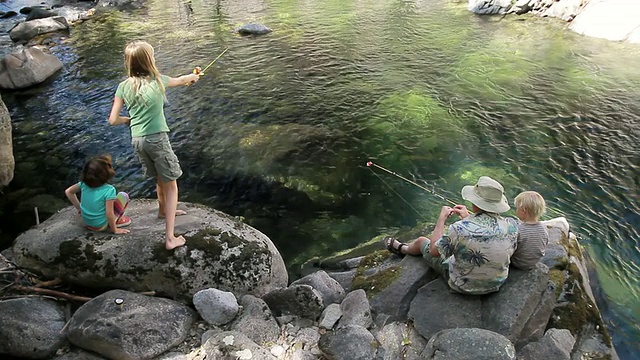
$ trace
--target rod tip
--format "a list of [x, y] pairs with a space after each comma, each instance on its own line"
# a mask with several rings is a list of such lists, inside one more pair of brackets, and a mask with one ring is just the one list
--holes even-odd
[[368, 168], [369, 167], [373, 165], [374, 164], [370, 161], [369, 160], [366, 164]]

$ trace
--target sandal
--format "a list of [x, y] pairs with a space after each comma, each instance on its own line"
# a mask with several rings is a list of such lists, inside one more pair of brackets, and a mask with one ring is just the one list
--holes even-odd
[[117, 219], [116, 223], [116, 227], [123, 227], [127, 226], [131, 224], [131, 219], [129, 216], [123, 215], [121, 217]]
[[390, 236], [385, 236], [382, 240], [387, 250], [402, 257], [402, 256], [406, 255], [401, 252], [401, 248], [404, 246], [409, 246], [405, 243], [403, 243], [398, 241], [399, 245], [396, 247], [394, 247], [394, 244], [397, 239]]

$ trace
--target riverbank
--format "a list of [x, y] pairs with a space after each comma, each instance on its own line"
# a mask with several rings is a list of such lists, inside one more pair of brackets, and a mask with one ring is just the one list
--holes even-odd
[[[317, 262], [322, 268], [289, 284], [278, 251], [266, 236], [229, 215], [195, 204], [181, 204], [188, 214], [176, 219], [176, 229], [183, 232], [188, 244], [170, 252], [163, 249], [154, 201], [133, 200], [127, 213], [134, 219], [128, 234], [122, 236], [89, 232], [81, 224], [73, 207], [69, 207], [19, 237], [10, 251], [2, 252], [12, 263], [3, 258], [0, 309], [0, 354], [37, 359], [126, 359], [187, 360], [224, 357], [243, 359], [315, 359], [344, 360], [386, 358], [469, 360], [482, 356], [497, 360], [533, 359], [618, 359], [592, 293], [582, 250], [563, 218], [549, 222], [550, 242], [546, 255], [535, 268], [526, 272], [511, 268], [509, 278], [497, 293], [480, 296], [454, 294], [421, 257], [398, 257], [381, 248], [380, 236], [352, 251]], [[88, 298], [55, 289], [72, 285], [100, 293]], [[394, 235], [403, 240], [423, 233], [427, 223]], [[47, 274], [38, 284], [24, 284], [30, 273]], [[23, 297], [22, 292], [48, 295]]]
[[558, 0], [554, 1], [534, 0], [469, 0], [468, 7], [470, 11], [480, 15], [507, 15], [512, 14], [520, 16], [529, 13], [543, 17], [553, 17], [570, 23], [567, 28], [582, 35], [616, 41], [635, 43], [640, 43], [640, 3], [633, 0]]
[[[514, 195], [521, 188], [539, 188], [550, 200], [553, 211], [566, 214], [581, 231], [582, 242], [593, 254], [614, 316], [614, 328], [627, 343], [635, 343], [635, 250], [633, 182], [638, 157], [628, 145], [635, 142], [635, 78], [629, 48], [576, 37], [571, 31], [553, 31], [563, 23], [531, 18], [526, 21], [475, 22], [465, 8], [455, 17], [438, 9], [372, 9], [372, 13], [387, 15], [381, 20], [363, 9], [311, 8], [299, 13], [283, 7], [258, 13], [275, 32], [262, 39], [236, 38], [226, 33], [227, 16], [216, 17], [214, 9], [196, 4], [191, 15], [152, 7], [145, 21], [136, 22], [134, 16], [118, 15], [88, 23], [73, 34], [71, 45], [52, 48], [67, 64], [60, 77], [46, 88], [9, 96], [19, 165], [16, 184], [30, 184], [28, 191], [7, 190], [20, 209], [2, 225], [14, 227], [24, 220], [23, 230], [35, 223], [34, 205], [43, 213], [44, 204], [57, 202], [50, 214], [65, 206], [62, 190], [76, 179], [82, 162], [96, 150], [110, 148], [118, 162], [117, 186], [130, 190], [138, 197], [153, 197], [151, 187], [144, 183], [124, 130], [100, 127], [113, 94], [111, 87], [122, 74], [121, 42], [136, 35], [161, 46], [164, 68], [177, 73], [208, 62], [226, 46], [232, 45], [212, 80], [199, 83], [198, 92], [170, 93], [168, 112], [180, 161], [190, 170], [180, 182], [182, 199], [207, 203], [230, 213], [241, 216], [274, 239], [293, 267], [302, 259], [357, 243], [372, 236], [378, 226], [390, 228], [415, 221], [416, 214], [363, 166], [370, 156], [378, 156], [378, 162], [398, 172], [428, 181], [454, 199], [463, 180], [488, 171], [511, 183], [508, 190]], [[435, 205], [434, 198], [391, 184], [421, 212]], [[440, 136], [429, 115], [434, 114], [452, 128], [463, 121], [465, 137]], [[169, 24], [186, 34], [205, 34], [201, 41], [175, 41], [171, 31], [158, 31]], [[359, 21], [341, 21], [343, 12]], [[239, 11], [232, 18], [245, 20]], [[357, 36], [363, 32], [377, 36]]]

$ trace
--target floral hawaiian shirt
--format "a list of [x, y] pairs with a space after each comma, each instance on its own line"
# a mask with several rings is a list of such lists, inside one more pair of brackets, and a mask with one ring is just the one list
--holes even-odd
[[489, 213], [481, 213], [471, 215], [450, 225], [447, 234], [436, 242], [436, 246], [441, 255], [448, 264], [449, 278], [448, 283], [451, 288], [461, 293], [481, 295], [497, 291], [507, 278], [509, 268], [510, 258], [516, 248], [518, 232], [517, 222], [511, 218], [505, 218], [497, 214]]

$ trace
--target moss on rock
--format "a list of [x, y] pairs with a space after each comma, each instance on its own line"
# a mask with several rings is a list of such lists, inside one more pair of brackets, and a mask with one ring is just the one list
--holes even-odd
[[553, 268], [549, 270], [549, 274], [550, 280], [555, 286], [556, 295], [556, 299], [558, 299], [562, 293], [566, 277], [565, 271], [558, 269]]
[[[594, 324], [596, 330], [602, 337], [603, 342], [610, 348], [612, 348], [612, 342], [603, 322], [601, 315], [596, 306], [583, 288], [584, 283], [579, 269], [576, 264], [570, 263], [567, 269], [567, 274], [563, 292], [566, 303], [555, 307], [547, 328], [568, 329], [578, 340], [582, 334], [583, 329], [589, 324]], [[559, 270], [551, 270], [553, 272]]]
[[72, 267], [78, 271], [83, 271], [94, 272], [100, 267], [96, 264], [100, 260], [102, 260], [103, 256], [95, 251], [94, 245], [91, 243], [85, 244], [84, 248], [82, 248], [84, 242], [76, 238], [71, 240], [60, 243], [58, 250], [59, 255], [54, 259], [53, 263], [61, 263], [68, 267]]
[[399, 266], [392, 266], [382, 269], [374, 274], [367, 276], [366, 274], [367, 270], [373, 269], [379, 267], [384, 261], [388, 259], [391, 253], [385, 250], [381, 250], [373, 253], [364, 258], [357, 269], [352, 284], [352, 290], [363, 289], [367, 293], [367, 297], [371, 298], [378, 294], [385, 289], [391, 284], [400, 276], [402, 268]]
[[[221, 236], [221, 230], [214, 228], [207, 227], [190, 236], [185, 236], [189, 248], [202, 250], [214, 258], [218, 258], [221, 256], [223, 249], [220, 241], [226, 241], [226, 239]], [[168, 253], [165, 248], [165, 253]], [[219, 235], [221, 239], [218, 239]]]
[[565, 249], [570, 257], [572, 256], [582, 261], [584, 261], [584, 257], [582, 253], [582, 251], [577, 241], [573, 241], [563, 234], [562, 239], [561, 237], [560, 243]]

